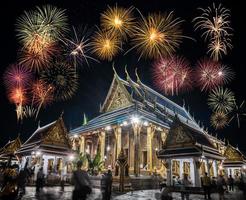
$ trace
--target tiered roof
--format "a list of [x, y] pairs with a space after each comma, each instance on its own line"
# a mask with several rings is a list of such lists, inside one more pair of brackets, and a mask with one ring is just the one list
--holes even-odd
[[11, 157], [14, 156], [15, 156], [15, 152], [21, 147], [21, 141], [19, 137], [19, 135], [15, 140], [9, 141], [4, 147], [0, 149], [0, 159], [5, 159], [11, 156]]
[[38, 127], [36, 130], [26, 142], [22, 145], [20, 149], [17, 150], [16, 154], [21, 156], [22, 155], [29, 155], [33, 152], [40, 151], [47, 154], [68, 155], [71, 151], [71, 146], [70, 142], [65, 125], [64, 124], [62, 117], [59, 118], [59, 119], [46, 125], [42, 127]]
[[127, 79], [125, 80], [119, 77], [117, 73], [115, 72], [113, 80], [106, 98], [100, 110], [101, 114], [84, 125], [70, 131], [71, 134], [78, 134], [95, 130], [95, 129], [102, 128], [108, 125], [119, 124], [128, 119], [133, 115], [140, 115], [143, 119], [158, 125], [162, 127], [169, 127], [174, 117], [178, 116], [181, 121], [188, 126], [193, 128], [202, 132], [203, 131], [196, 122], [190, 115], [185, 108], [180, 106], [147, 86], [141, 82], [137, 75], [137, 81], [133, 81], [127, 72]]

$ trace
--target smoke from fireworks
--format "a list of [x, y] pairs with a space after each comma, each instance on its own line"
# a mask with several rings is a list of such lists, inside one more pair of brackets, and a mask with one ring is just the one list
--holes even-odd
[[75, 67], [76, 67], [83, 64], [83, 62], [86, 62], [88, 66], [89, 65], [89, 61], [87, 60], [93, 60], [99, 62], [88, 54], [91, 49], [91, 45], [90, 40], [88, 37], [88, 33], [86, 33], [86, 29], [84, 29], [81, 33], [73, 27], [73, 33], [71, 37], [63, 41], [65, 44], [67, 49], [66, 54], [67, 58], [68, 56], [69, 61], [71, 61]]
[[233, 108], [235, 105], [235, 100], [234, 93], [230, 91], [230, 90], [226, 88], [224, 89], [220, 87], [218, 87], [216, 88], [210, 92], [208, 100], [208, 104], [213, 111], [224, 112], [222, 113], [227, 113], [233, 110]]
[[172, 95], [176, 94], [177, 96], [180, 92], [191, 89], [192, 83], [191, 78], [192, 70], [189, 63], [185, 58], [176, 56], [171, 56], [173, 57], [162, 58], [158, 61], [155, 63], [154, 68], [153, 74], [154, 80], [155, 85], [166, 94], [168, 95]]
[[138, 53], [140, 54], [139, 59], [143, 56], [151, 58], [157, 58], [163, 56], [171, 55], [179, 46], [183, 37], [181, 28], [180, 26], [182, 21], [178, 18], [174, 18], [173, 11], [168, 14], [161, 14], [161, 13], [149, 15], [146, 18], [139, 12], [141, 16], [141, 20], [135, 25], [134, 30], [132, 41], [134, 45], [128, 52], [133, 49], [137, 49]]
[[92, 44], [93, 48], [92, 52], [96, 54], [100, 59], [105, 60], [111, 61], [115, 55], [119, 52], [120, 48], [120, 42], [118, 37], [117, 37], [113, 34], [107, 32], [103, 32], [99, 30], [100, 31], [96, 32], [94, 37], [93, 38]]
[[52, 87], [53, 93], [55, 100], [60, 101], [66, 100], [71, 98], [74, 94], [77, 89], [78, 85], [78, 76], [75, 71], [74, 67], [71, 66], [67, 64], [59, 62], [56, 62], [52, 67], [48, 68], [45, 69], [41, 74], [41, 80], [47, 85]]
[[134, 24], [134, 20], [132, 12], [134, 8], [132, 7], [131, 7], [127, 9], [119, 7], [116, 6], [112, 8], [108, 6], [108, 8], [105, 12], [101, 14], [101, 25], [103, 29], [104, 30], [109, 32], [115, 34], [122, 36], [125, 40], [126, 38], [131, 33], [132, 33], [133, 26]]
[[222, 112], [218, 111], [220, 112], [216, 112], [211, 115], [211, 125], [216, 129], [221, 129], [225, 127], [227, 124], [228, 126], [228, 118], [226, 114]]
[[7, 89], [9, 89], [17, 87], [24, 87], [28, 85], [31, 81], [33, 77], [33, 75], [30, 70], [23, 66], [24, 65], [16, 64], [11, 64], [7, 69], [4, 74], [4, 83]]
[[214, 89], [215, 87], [220, 86], [227, 83], [232, 80], [234, 76], [234, 72], [228, 66], [224, 65], [222, 65], [218, 62], [211, 60], [207, 59], [203, 59], [199, 61], [198, 62], [196, 68], [196, 73], [195, 71], [196, 77], [196, 81], [199, 88], [200, 86], [201, 91]]

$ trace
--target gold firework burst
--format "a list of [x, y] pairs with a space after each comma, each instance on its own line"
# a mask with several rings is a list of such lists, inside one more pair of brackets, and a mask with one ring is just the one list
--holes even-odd
[[210, 121], [212, 126], [216, 129], [221, 129], [225, 127], [228, 123], [228, 119], [227, 115], [223, 112], [219, 112], [221, 111], [217, 112], [216, 112], [211, 115], [211, 119]]
[[133, 32], [132, 31], [134, 23], [133, 13], [132, 12], [134, 8], [135, 7], [131, 7], [127, 9], [126, 8], [118, 7], [116, 6], [112, 8], [109, 5], [107, 10], [101, 14], [101, 27], [102, 27], [104, 31], [109, 31], [109, 32], [114, 34], [118, 34], [124, 38], [125, 40], [127, 36], [128, 35]]
[[168, 13], [164, 14], [164, 15], [160, 13], [156, 14], [148, 15], [147, 18], [143, 17], [140, 12], [141, 17], [141, 21], [136, 24], [134, 28], [134, 32], [132, 41], [134, 45], [131, 49], [126, 52], [128, 52], [136, 48], [140, 55], [139, 59], [143, 56], [151, 58], [157, 58], [162, 56], [169, 55], [168, 56], [175, 52], [175, 51], [179, 46], [184, 36], [182, 35], [181, 24], [182, 20], [178, 18], [174, 18], [173, 12]]
[[114, 35], [107, 32], [100, 31], [96, 32], [95, 36], [93, 37], [92, 46], [93, 47], [92, 52], [96, 54], [97, 56], [98, 57], [103, 60], [107, 60], [111, 61], [116, 54], [120, 51], [120, 43], [119, 38]]

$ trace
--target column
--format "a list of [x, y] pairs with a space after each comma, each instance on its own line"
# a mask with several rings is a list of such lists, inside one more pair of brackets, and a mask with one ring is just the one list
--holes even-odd
[[179, 161], [180, 165], [180, 177], [182, 180], [184, 172], [184, 171], [183, 167], [184, 169], [184, 164], [182, 159], [176, 161]]
[[118, 153], [119, 155], [122, 146], [121, 142], [121, 138], [122, 130], [120, 126], [117, 126], [114, 130], [115, 137], [116, 141], [115, 150], [115, 162], [118, 157]]
[[84, 136], [80, 136], [80, 153], [84, 154], [85, 152], [85, 137]]
[[218, 164], [216, 160], [213, 161], [214, 173], [214, 177], [218, 177]]
[[167, 173], [167, 186], [171, 186], [172, 184], [172, 168], [171, 163], [172, 165], [171, 159], [167, 159], [165, 165]]
[[195, 187], [201, 187], [201, 183], [200, 170], [199, 170], [201, 165], [201, 161], [200, 161], [197, 159], [193, 159], [194, 169], [195, 184], [194, 182]]
[[103, 131], [102, 131], [99, 136], [100, 142], [100, 151], [101, 159], [104, 160], [105, 154], [105, 143], [106, 133]]
[[194, 185], [195, 187], [195, 167], [197, 166], [194, 166], [194, 163], [191, 158], [189, 162], [190, 162], [190, 175], [193, 187]]
[[150, 172], [151, 174], [153, 170], [153, 144], [152, 139], [153, 141], [154, 131], [155, 131], [154, 127], [150, 125], [150, 126], [147, 127], [147, 158], [148, 168]]
[[141, 125], [137, 123], [133, 123], [132, 125], [133, 127], [134, 139], [133, 143], [134, 147], [134, 172], [135, 176], [139, 176], [140, 174], [140, 137]]

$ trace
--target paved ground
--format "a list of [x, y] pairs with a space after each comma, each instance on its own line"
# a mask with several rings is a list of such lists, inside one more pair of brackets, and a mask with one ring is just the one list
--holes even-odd
[[[21, 199], [24, 200], [51, 200], [55, 199], [64, 200], [71, 200], [71, 193], [73, 188], [71, 187], [65, 187], [65, 191], [64, 192], [60, 192], [60, 188], [58, 187], [53, 187], [45, 188], [43, 192], [39, 196], [35, 195], [35, 188], [33, 187], [27, 187], [27, 194]], [[121, 195], [113, 195], [113, 196], [112, 200], [159, 200], [160, 198], [160, 191], [158, 190], [146, 190], [142, 191], [135, 191], [132, 193], [128, 193]], [[226, 195], [226, 199], [229, 200], [243, 200], [241, 192], [235, 192]], [[99, 200], [101, 199], [101, 195], [100, 190], [96, 189], [92, 191], [92, 195], [87, 199], [90, 200]], [[190, 199], [193, 200], [200, 200], [204, 199], [203, 196], [199, 195], [190, 195]], [[174, 193], [173, 196], [174, 200], [181, 200], [180, 194]], [[211, 196], [213, 200], [217, 200], [218, 199], [218, 195], [216, 194]]]

